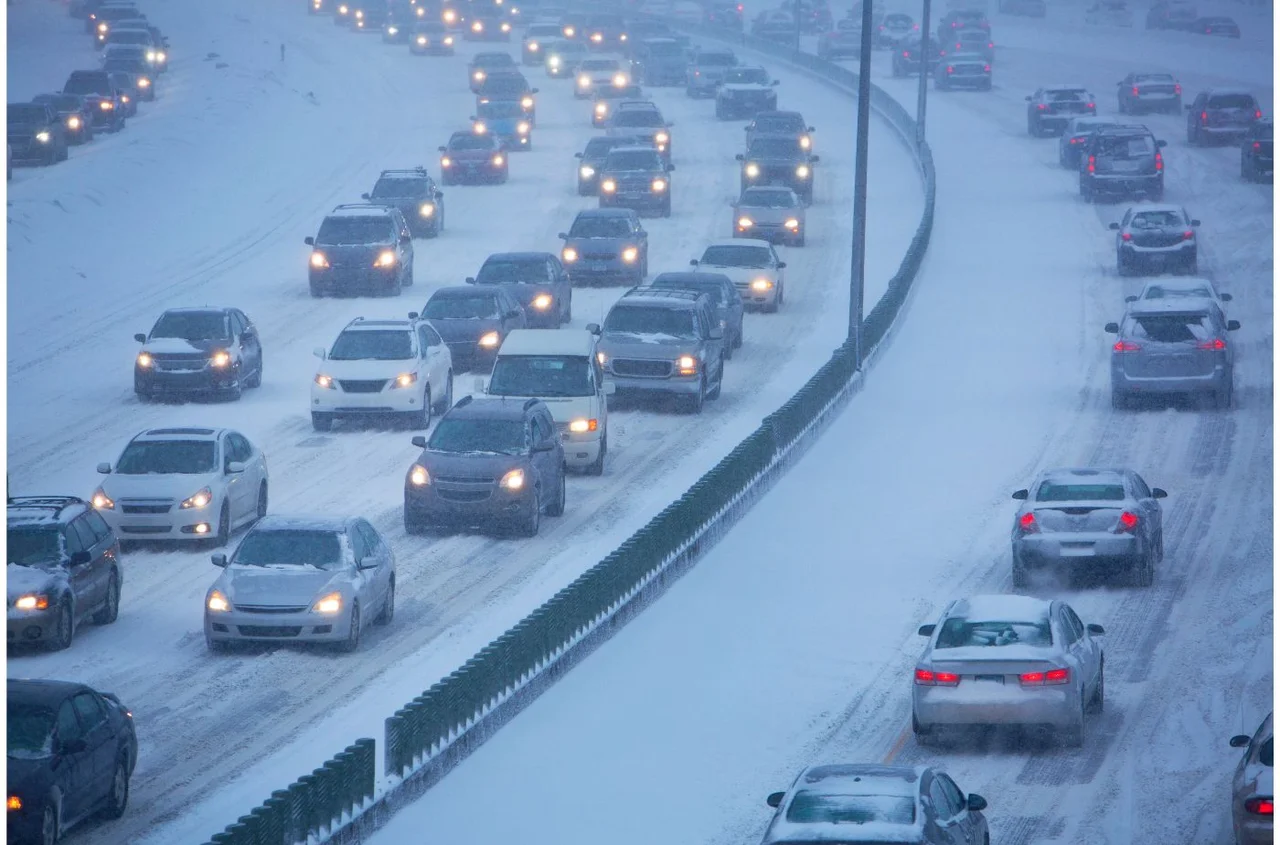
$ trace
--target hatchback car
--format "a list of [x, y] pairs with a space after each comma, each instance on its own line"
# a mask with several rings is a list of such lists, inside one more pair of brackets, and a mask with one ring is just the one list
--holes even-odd
[[1129, 276], [1148, 271], [1174, 270], [1194, 275], [1198, 268], [1197, 258], [1198, 250], [1196, 231], [1201, 222], [1189, 216], [1184, 207], [1169, 205], [1144, 205], [1128, 209], [1121, 221], [1109, 224], [1109, 228], [1116, 232], [1117, 269], [1120, 276]]
[[77, 626], [90, 619], [96, 624], [109, 624], [117, 620], [123, 576], [119, 541], [101, 516], [82, 500], [76, 497], [46, 496], [9, 497], [7, 511], [7, 551], [8, 645], [46, 645], [55, 651], [70, 647]]
[[[860, 20], [844, 19], [837, 22], [832, 30], [819, 36], [817, 44], [817, 56], [827, 60], [850, 59], [859, 59], [861, 54], [861, 27]], [[794, 42], [796, 33], [794, 20], [788, 14], [784, 19], [789, 28], [784, 30], [780, 27], [776, 38], [783, 43]]]
[[221, 651], [234, 642], [332, 643], [347, 653], [359, 650], [364, 630], [370, 625], [389, 625], [394, 615], [396, 560], [388, 542], [364, 518], [303, 517], [274, 515], [263, 519], [250, 530], [230, 558], [223, 554], [213, 554], [213, 563], [224, 570], [207, 592], [204, 601], [204, 634], [209, 651]]
[[142, 345], [134, 360], [134, 391], [141, 401], [183, 396], [224, 396], [231, 399], [239, 399], [244, 389], [261, 387], [264, 368], [263, 350], [257, 328], [239, 308], [172, 308], [162, 314], [148, 334], [136, 333], [133, 338]]
[[558, 328], [572, 319], [572, 283], [559, 259], [554, 254], [534, 252], [494, 253], [485, 260], [476, 277], [468, 277], [465, 282], [481, 286], [499, 286], [523, 307], [528, 328]]
[[1060, 134], [1071, 119], [1078, 116], [1097, 116], [1096, 99], [1084, 87], [1073, 85], [1044, 86], [1025, 98], [1027, 102], [1027, 133], [1034, 137]]
[[988, 804], [980, 794], [964, 794], [948, 775], [933, 767], [890, 766], [870, 764], [836, 764], [809, 767], [802, 771], [788, 790], [768, 795], [766, 804], [777, 809], [760, 845], [815, 845], [819, 843], [838, 843], [842, 845], [886, 845], [891, 842], [906, 845], [986, 845], [990, 840], [988, 826], [982, 812]]
[[805, 205], [790, 187], [747, 187], [733, 206], [731, 230], [734, 237], [768, 240], [772, 243], [783, 243], [797, 247], [804, 246], [807, 229]]
[[982, 90], [991, 90], [993, 83], [992, 67], [991, 60], [978, 53], [956, 53], [947, 57], [945, 61], [939, 65], [934, 74], [934, 86], [937, 90], [944, 91], [959, 89]]
[[371, 203], [398, 209], [409, 227], [411, 234], [420, 237], [436, 237], [444, 230], [445, 216], [444, 195], [423, 166], [410, 169], [386, 170], [381, 172], [371, 191], [362, 195], [363, 199]]
[[412, 233], [404, 217], [397, 208], [365, 203], [339, 205], [324, 218], [316, 236], [304, 238], [304, 242], [312, 248], [309, 260], [309, 288], [313, 298], [329, 294], [348, 295], [364, 292], [393, 296], [399, 295], [402, 289], [413, 284], [413, 257]]
[[774, 247], [767, 240], [753, 239], [735, 239], [711, 244], [704, 251], [700, 259], [691, 259], [690, 264], [701, 271], [718, 273], [728, 276], [733, 282], [745, 304], [759, 308], [768, 313], [776, 312], [785, 301], [785, 262], [781, 261]]
[[1182, 94], [1182, 87], [1172, 74], [1153, 72], [1135, 72], [1128, 75], [1118, 83], [1118, 109], [1121, 114], [1143, 114], [1153, 112], [1164, 112], [1178, 115], [1183, 111]]
[[539, 399], [467, 398], [460, 400], [440, 421], [430, 437], [414, 436], [412, 444], [423, 450], [405, 477], [404, 521], [407, 534], [420, 534], [435, 526], [492, 527], [514, 528], [527, 537], [539, 534], [542, 515], [562, 516], [566, 502], [564, 446], [549, 408]]
[[1155, 138], [1147, 127], [1139, 125], [1119, 125], [1097, 129], [1089, 136], [1080, 153], [1079, 182], [1079, 194], [1087, 203], [1109, 198], [1147, 199], [1156, 203], [1163, 199], [1165, 170], [1162, 151], [1167, 142]]
[[453, 133], [447, 145], [439, 147], [442, 184], [447, 186], [455, 184], [504, 183], [508, 180], [509, 167], [505, 150], [501, 141], [495, 136], [468, 131]]
[[950, 602], [937, 623], [921, 626], [918, 633], [929, 640], [915, 667], [912, 688], [912, 730], [920, 744], [930, 744], [943, 730], [982, 727], [1047, 727], [1062, 733], [1066, 744], [1075, 748], [1083, 745], [1086, 713], [1101, 713], [1105, 696], [1103, 629], [1101, 625], [1084, 624], [1067, 603], [1015, 595], [982, 595]]
[[1164, 489], [1150, 488], [1138, 473], [1125, 469], [1050, 469], [1039, 476], [1030, 487], [1014, 491], [1012, 499], [1023, 502], [1014, 517], [1011, 538], [1014, 588], [1028, 587], [1036, 571], [1070, 576], [1090, 570], [1104, 574], [1125, 573], [1136, 586], [1149, 586], [1153, 583], [1155, 565], [1164, 558], [1162, 510], [1158, 500], [1168, 497]]
[[646, 288], [657, 289], [686, 290], [706, 294], [710, 299], [714, 314], [723, 333], [724, 356], [727, 361], [733, 357], [733, 350], [743, 346], [743, 327], [745, 307], [732, 281], [725, 274], [710, 272], [669, 272], [659, 274], [647, 284]]
[[744, 127], [745, 137], [745, 148], [749, 149], [757, 136], [791, 136], [795, 138], [802, 149], [811, 152], [813, 148], [812, 135], [816, 131], [813, 126], [809, 126], [801, 113], [792, 111], [758, 112], [752, 121]]
[[964, 29], [954, 34], [953, 39], [950, 43], [949, 55], [954, 56], [962, 54], [975, 54], [979, 56], [987, 63], [993, 62], [995, 58], [995, 47], [989, 32], [975, 29]]
[[1213, 89], [1201, 92], [1187, 107], [1187, 141], [1194, 146], [1202, 146], [1223, 141], [1239, 141], [1251, 130], [1255, 122], [1262, 118], [1262, 112], [1256, 98], [1250, 92], [1228, 89]]
[[565, 243], [561, 251], [561, 259], [575, 285], [580, 283], [620, 280], [638, 285], [648, 274], [648, 234], [644, 229], [635, 210], [627, 208], [600, 208], [578, 212], [568, 232], [558, 234]]
[[264, 517], [268, 504], [268, 472], [264, 454], [240, 433], [230, 429], [192, 428], [149, 429], [131, 439], [115, 463], [100, 463], [96, 470], [105, 477], [90, 501], [118, 537], [124, 540], [208, 540], [224, 546], [233, 530]]
[[507, 290], [499, 286], [458, 285], [440, 288], [433, 292], [420, 313], [440, 335], [448, 346], [454, 371], [459, 372], [475, 369], [489, 370], [504, 339], [510, 331], [527, 327], [527, 319], [523, 307]]
[[1240, 165], [1241, 177], [1247, 181], [1260, 182], [1273, 178], [1273, 123], [1271, 119], [1257, 120], [1241, 143]]
[[1269, 845], [1274, 841], [1273, 716], [1269, 713], [1253, 736], [1238, 735], [1231, 738], [1230, 747], [1246, 749], [1233, 775], [1232, 792], [1232, 823], [1235, 845]]
[[1126, 408], [1132, 399], [1144, 395], [1184, 395], [1209, 398], [1218, 409], [1230, 409], [1233, 393], [1234, 345], [1226, 340], [1227, 333], [1241, 328], [1237, 320], [1225, 320], [1217, 301], [1176, 298], [1131, 303], [1121, 323], [1106, 323], [1105, 332], [1119, 335], [1112, 347], [1111, 362], [1112, 403], [1115, 408]]

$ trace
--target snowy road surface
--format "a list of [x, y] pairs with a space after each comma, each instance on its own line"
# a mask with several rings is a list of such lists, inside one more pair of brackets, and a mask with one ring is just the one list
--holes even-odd
[[[398, 556], [397, 622], [370, 635], [357, 656], [268, 648], [221, 658], [205, 653], [200, 602], [216, 574], [205, 550], [127, 550], [120, 619], [110, 627], [85, 626], [63, 654], [14, 654], [9, 676], [72, 678], [118, 694], [137, 718], [141, 749], [128, 816], [76, 834], [81, 842], [196, 842], [360, 736], [381, 736], [382, 718], [454, 668], [603, 556], [696, 480], [793, 393], [843, 339], [848, 274], [853, 108], [850, 101], [780, 68], [780, 101], [816, 124], [821, 176], [806, 249], [786, 251], [789, 297], [781, 314], [747, 316], [746, 345], [728, 365], [724, 395], [698, 419], [652, 409], [611, 413], [610, 461], [603, 478], [570, 478], [568, 512], [530, 542], [468, 536], [407, 538], [399, 520], [403, 473], [415, 455], [408, 432], [376, 429], [314, 434], [307, 413], [313, 346], [326, 345], [352, 316], [396, 316], [420, 307], [434, 287], [461, 282], [493, 251], [559, 248], [556, 235], [588, 201], [575, 195], [572, 156], [591, 135], [587, 105], [534, 69], [528, 75], [541, 90], [534, 151], [513, 157], [509, 186], [446, 188], [447, 232], [437, 241], [416, 241], [416, 285], [397, 300], [312, 300], [306, 290], [304, 241], [330, 207], [368, 190], [381, 168], [425, 164], [436, 173], [436, 148], [473, 113], [463, 71], [471, 46], [452, 59], [423, 58], [306, 16], [301, 5], [232, 0], [210, 5], [154, 1], [146, 9], [174, 42], [172, 71], [160, 79], [160, 95], [119, 136], [101, 136], [53, 169], [16, 169], [9, 193], [9, 464], [13, 494], [93, 492], [98, 461], [113, 461], [129, 436], [157, 425], [223, 425], [239, 429], [264, 449], [269, 464], [272, 511], [365, 514], [389, 538]], [[147, 331], [163, 308], [207, 303], [240, 306], [258, 325], [265, 348], [265, 385], [231, 404], [141, 405], [132, 396], [133, 333]], [[674, 216], [649, 222], [652, 272], [682, 269], [707, 241], [728, 236], [743, 124], [715, 122], [710, 102], [687, 101], [679, 89], [657, 89], [653, 95], [674, 125]], [[68, 71], [96, 63], [88, 38], [58, 3], [22, 2], [9, 8], [9, 89], [14, 101], [60, 87]], [[877, 123], [873, 140], [879, 159], [871, 178], [867, 303], [875, 302], [905, 251], [922, 211], [920, 183], [910, 158], [889, 130]], [[598, 320], [621, 289], [575, 291], [575, 327]]]
[[[1191, 149], [1173, 118], [1151, 117], [1151, 127], [1168, 140], [1168, 196], [1203, 220], [1201, 271], [1234, 296], [1229, 315], [1239, 321], [1235, 408], [1226, 413], [1178, 407], [1116, 413], [1110, 409], [1107, 323], [1142, 282], [1117, 277], [1109, 223], [1124, 207], [1082, 205], [1073, 174], [1058, 167], [1054, 142], [1026, 138], [1022, 96], [1045, 82], [1081, 81], [1103, 91], [1130, 68], [1079, 32], [996, 16], [996, 43], [1022, 42], [1000, 54], [994, 93], [930, 94], [929, 133], [939, 174], [937, 224], [912, 309], [858, 397], [809, 453], [688, 576], [375, 837], [376, 843], [535, 841], [577, 845], [598, 841], [603, 830], [614, 845], [757, 842], [771, 815], [763, 799], [814, 762], [941, 763], [965, 790], [985, 795], [995, 844], [1228, 845], [1230, 774], [1240, 756], [1226, 739], [1253, 731], [1272, 704], [1273, 445], [1272, 212], [1270, 187], [1240, 182], [1236, 148]], [[922, 751], [909, 734], [910, 682], [923, 642], [914, 632], [957, 596], [1010, 591], [1008, 531], [1015, 508], [1008, 495], [1043, 467], [1074, 464], [1128, 465], [1171, 493], [1165, 504], [1166, 555], [1153, 588], [1044, 589], [1107, 628], [1107, 703], [1079, 750], [1008, 741]], [[1271, 103], [1269, 46], [1208, 44], [1180, 34], [1136, 33], [1151, 64], [1180, 73], [1186, 91], [1232, 79]], [[914, 105], [914, 85], [892, 79], [880, 53], [876, 81]], [[1230, 60], [1265, 48], [1268, 62]]]

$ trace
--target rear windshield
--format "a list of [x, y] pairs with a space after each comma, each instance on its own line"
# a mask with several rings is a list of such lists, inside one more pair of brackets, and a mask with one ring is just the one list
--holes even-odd
[[845, 795], [821, 793], [809, 790], [802, 790], [792, 799], [786, 814], [787, 821], [804, 824], [861, 824], [877, 822], [904, 825], [915, 824], [915, 800], [913, 796], [864, 794], [856, 795]]
[[1123, 485], [1118, 483], [1068, 484], [1047, 481], [1042, 483], [1036, 493], [1036, 502], [1084, 501], [1123, 501], [1126, 497]]
[[765, 138], [753, 140], [748, 152], [749, 157], [777, 157], [781, 158], [792, 157], [801, 157], [804, 153], [798, 139], [788, 138]]
[[266, 529], [249, 532], [235, 554], [234, 563], [242, 565], [265, 566], [297, 566], [308, 565], [327, 570], [341, 569], [343, 565], [342, 545], [336, 532], [329, 530], [303, 529]]
[[725, 82], [731, 84], [751, 84], [768, 85], [771, 80], [767, 72], [761, 68], [738, 68], [728, 72], [725, 77]]
[[446, 415], [437, 425], [428, 442], [428, 450], [455, 453], [472, 453], [477, 452], [516, 455], [525, 453], [525, 430], [522, 420], [474, 418], [452, 418]]
[[18, 104], [8, 105], [7, 115], [9, 123], [36, 123], [44, 121], [47, 115], [44, 106]]
[[477, 283], [486, 284], [522, 283], [535, 284], [544, 284], [548, 282], [548, 277], [545, 260], [541, 258], [524, 260], [487, 260], [481, 268], [476, 278]]
[[1158, 211], [1145, 211], [1135, 213], [1129, 224], [1131, 228], [1139, 230], [1161, 229], [1185, 225], [1185, 221], [1181, 213], [1173, 210], [1160, 210]]
[[568, 234], [572, 237], [579, 238], [622, 238], [627, 237], [632, 233], [629, 223], [625, 218], [615, 217], [580, 217], [575, 220]]
[[62, 544], [60, 532], [53, 526], [36, 527], [32, 526], [10, 527], [7, 536], [8, 563], [26, 566], [39, 566], [59, 563], [61, 559]]
[[1215, 299], [1216, 295], [1208, 285], [1196, 285], [1168, 286], [1157, 284], [1151, 284], [1144, 290], [1142, 298], [1151, 300], [1173, 298], [1204, 298]]
[[769, 249], [765, 247], [726, 245], [707, 247], [701, 259], [701, 263], [717, 266], [726, 267], [766, 268], [773, 265], [772, 256]]
[[498, 356], [487, 388], [490, 395], [553, 397], [588, 397], [595, 393], [590, 377], [591, 362], [588, 358], [579, 356]]
[[1145, 73], [1134, 75], [1134, 81], [1139, 83], [1144, 82], [1169, 83], [1174, 82], [1174, 78], [1171, 74], [1155, 73]]
[[1136, 340], [1147, 340], [1158, 343], [1185, 343], [1209, 339], [1210, 334], [1210, 321], [1207, 315], [1192, 314], [1188, 315], [1165, 315], [1143, 315], [1132, 318], [1126, 334]]
[[478, 293], [473, 295], [433, 297], [426, 305], [423, 316], [430, 319], [496, 319], [500, 317], [497, 298], [491, 294]]
[[423, 180], [410, 178], [380, 178], [375, 185], [371, 193], [371, 198], [418, 197], [424, 192], [425, 184]]
[[1224, 109], [1241, 109], [1252, 110], [1256, 108], [1256, 103], [1253, 97], [1247, 94], [1219, 94], [1208, 97], [1207, 108]]
[[1018, 620], [978, 621], [957, 617], [946, 619], [941, 627], [935, 649], [1000, 646], [1019, 644], [1037, 646], [1052, 646], [1051, 628], [1047, 617], [1034, 621]]
[[790, 190], [751, 189], [743, 193], [740, 204], [745, 206], [771, 208], [789, 208], [796, 206], [796, 198]]
[[411, 337], [411, 332], [406, 330], [356, 330], [342, 332], [336, 340], [328, 357], [332, 360], [405, 360], [413, 357]]
[[190, 340], [215, 340], [229, 338], [231, 335], [226, 316], [220, 313], [179, 311], [164, 313], [150, 332], [151, 339], [162, 338], [180, 338]]
[[1078, 101], [1085, 98], [1086, 92], [1082, 90], [1051, 90], [1046, 93], [1046, 99], [1052, 102], [1063, 102]]
[[316, 238], [317, 243], [331, 245], [349, 245], [387, 243], [395, 240], [393, 227], [388, 219], [374, 216], [361, 216], [357, 217], [327, 217], [322, 223]]
[[736, 57], [730, 53], [703, 53], [698, 56], [696, 63], [700, 66], [732, 66], [736, 64]]
[[479, 150], [491, 149], [493, 145], [491, 141], [485, 136], [468, 135], [466, 136], [456, 136], [450, 139], [449, 148], [456, 151]]
[[623, 333], [653, 335], [664, 335], [676, 338], [695, 338], [694, 311], [674, 308], [631, 306], [615, 306], [608, 314], [604, 327], [605, 333]]
[[603, 168], [607, 170], [634, 171], [654, 171], [663, 169], [662, 159], [658, 153], [649, 151], [613, 151], [608, 154]]
[[1150, 136], [1140, 136], [1126, 135], [1124, 136], [1107, 136], [1097, 137], [1096, 144], [1093, 151], [1095, 155], [1123, 158], [1136, 158], [1150, 155], [1155, 151], [1155, 147]]

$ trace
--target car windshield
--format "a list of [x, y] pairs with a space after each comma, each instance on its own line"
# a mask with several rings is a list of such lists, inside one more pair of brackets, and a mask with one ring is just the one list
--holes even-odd
[[656, 42], [647, 45], [648, 52], [652, 56], [658, 57], [683, 56], [683, 49], [678, 43], [672, 42]]
[[7, 535], [7, 554], [9, 563], [25, 566], [40, 566], [60, 563], [62, 555], [61, 535], [54, 526], [16, 526], [9, 528]]
[[608, 154], [603, 169], [611, 171], [656, 171], [664, 169], [660, 155], [655, 151], [613, 151]]
[[774, 133], [785, 134], [795, 132], [804, 132], [803, 120], [796, 118], [780, 118], [760, 118], [756, 119], [752, 128], [756, 133]]
[[144, 31], [114, 30], [108, 35], [107, 42], [111, 44], [151, 44], [151, 39], [150, 34]]
[[1097, 141], [1093, 151], [1094, 155], [1124, 158], [1139, 157], [1153, 153], [1155, 149], [1150, 136], [1103, 136], [1097, 137]]
[[619, 145], [614, 139], [604, 138], [597, 138], [588, 143], [583, 153], [583, 158], [603, 158], [608, 152], [612, 148]]
[[344, 567], [343, 545], [337, 532], [332, 530], [294, 528], [286, 529], [273, 529], [251, 530], [237, 550], [233, 560], [235, 564], [251, 566], [292, 567], [308, 566], [326, 570], [338, 570]]
[[618, 70], [620, 66], [616, 60], [594, 59], [582, 61], [580, 69], [584, 71], [607, 71]]
[[725, 53], [705, 53], [699, 55], [696, 62], [697, 66], [717, 66], [728, 67], [736, 64], [736, 59], [733, 54]]
[[109, 85], [104, 79], [90, 76], [72, 76], [64, 87], [64, 92], [77, 94], [108, 93]]
[[690, 310], [670, 308], [654, 307], [622, 306], [613, 308], [607, 316], [604, 327], [605, 333], [622, 333], [648, 335], [663, 335], [675, 338], [696, 338], [694, 312]]
[[660, 277], [649, 283], [652, 288], [684, 290], [707, 295], [715, 307], [721, 305], [724, 301], [724, 288], [718, 282], [707, 282], [689, 281], [678, 279], [664, 279]]
[[112, 72], [134, 73], [142, 71], [141, 60], [137, 59], [123, 58], [108, 58], [103, 64], [103, 69]]
[[165, 338], [178, 338], [197, 341], [228, 339], [231, 335], [225, 314], [202, 312], [167, 312], [157, 321], [150, 334], [150, 339]]
[[772, 256], [768, 247], [727, 245], [707, 247], [699, 263], [716, 266], [729, 267], [764, 268], [773, 266]]
[[634, 127], [657, 128], [666, 126], [660, 112], [646, 109], [636, 109], [634, 110], [624, 110], [615, 114], [612, 122], [614, 127]]
[[316, 239], [318, 243], [333, 245], [355, 245], [389, 243], [395, 240], [392, 226], [388, 218], [377, 216], [355, 216], [351, 217], [326, 217], [322, 223]]
[[1207, 315], [1197, 314], [1177, 315], [1161, 314], [1159, 315], [1142, 315], [1134, 318], [1127, 334], [1137, 340], [1147, 340], [1158, 343], [1188, 343], [1209, 339], [1209, 319]]
[[132, 475], [157, 474], [205, 474], [215, 471], [216, 443], [209, 440], [152, 440], [131, 442], [123, 452], [114, 470], [115, 474]]
[[76, 111], [83, 108], [83, 101], [77, 95], [68, 95], [47, 94], [36, 97], [36, 102], [46, 102], [51, 104], [60, 111]]
[[771, 80], [767, 72], [762, 68], [736, 68], [727, 72], [724, 81], [728, 84], [751, 84], [768, 85]]
[[578, 356], [516, 356], [498, 355], [488, 386], [488, 394], [507, 396], [565, 397], [585, 397], [595, 395], [590, 376], [591, 363], [589, 358]]
[[493, 145], [487, 136], [471, 135], [451, 138], [449, 148], [454, 151], [483, 150], [487, 150], [492, 149]]
[[525, 453], [525, 433], [523, 421], [507, 419], [457, 418], [444, 416], [437, 425], [428, 442], [428, 449], [432, 451], [455, 453], [486, 453], [518, 455]]
[[748, 158], [799, 158], [803, 156], [804, 152], [798, 140], [793, 138], [757, 138], [752, 142], [748, 152]]
[[336, 340], [328, 356], [329, 360], [405, 360], [413, 357], [411, 331], [400, 329], [391, 330], [359, 330], [342, 332]]
[[1219, 94], [1208, 97], [1207, 107], [1217, 109], [1241, 109], [1252, 110], [1257, 107], [1254, 98], [1248, 94]]
[[1172, 210], [1156, 210], [1135, 213], [1130, 221], [1129, 226], [1134, 229], [1143, 230], [1158, 229], [1182, 226], [1186, 225], [1186, 221], [1180, 212]]
[[47, 758], [52, 755], [55, 716], [54, 711], [43, 705], [10, 702], [7, 708], [7, 754], [8, 758], [33, 760]]
[[796, 206], [796, 199], [793, 193], [788, 190], [756, 189], [749, 189], [741, 196], [740, 205], [753, 207], [768, 208], [790, 208]]
[[526, 81], [517, 77], [491, 77], [481, 86], [480, 95], [487, 97], [504, 95], [518, 97], [528, 92], [529, 87]]
[[546, 284], [548, 280], [545, 260], [540, 258], [525, 260], [489, 260], [484, 263], [475, 279], [478, 284], [524, 283], [529, 284]]
[[480, 105], [477, 114], [479, 118], [496, 119], [518, 118], [524, 114], [519, 100], [503, 100], [501, 101], [491, 101]]
[[430, 319], [468, 319], [479, 320], [500, 318], [496, 296], [478, 293], [473, 295], [459, 296], [437, 296], [428, 301], [425, 307], [423, 316]]
[[473, 61], [473, 67], [478, 68], [492, 69], [504, 67], [517, 67], [514, 58], [507, 53], [499, 53], [495, 52], [478, 54]]
[[803, 824], [849, 824], [884, 823], [900, 825], [915, 824], [915, 800], [913, 796], [864, 794], [852, 795], [824, 793], [809, 790], [800, 790], [789, 803], [786, 815], [786, 821]]
[[46, 111], [43, 106], [19, 104], [9, 104], [7, 112], [8, 121], [12, 124], [30, 124], [43, 122], [46, 118]]
[[1035, 500], [1039, 502], [1092, 501], [1125, 501], [1126, 494], [1122, 484], [1113, 482], [1091, 483], [1067, 483], [1044, 481], [1036, 492]]
[[947, 618], [940, 629], [935, 649], [998, 646], [1019, 644], [1037, 646], [1048, 646], [1053, 644], [1048, 617], [1033, 621], [1014, 620], [1010, 621], [978, 621], [957, 617]]
[[1208, 284], [1204, 284], [1169, 286], [1158, 284], [1151, 284], [1143, 290], [1142, 299], [1153, 300], [1172, 298], [1202, 298], [1217, 299], [1215, 293]]
[[378, 179], [370, 195], [374, 199], [400, 197], [417, 197], [424, 193], [424, 181], [420, 179], [408, 178], [392, 178], [388, 177]]
[[631, 236], [631, 229], [628, 219], [620, 217], [606, 217], [584, 216], [576, 219], [568, 233], [571, 238], [624, 238]]

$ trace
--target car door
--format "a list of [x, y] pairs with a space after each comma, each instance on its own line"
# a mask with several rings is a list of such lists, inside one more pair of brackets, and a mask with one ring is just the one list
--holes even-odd
[[934, 772], [934, 782], [940, 786], [946, 800], [953, 821], [952, 830], [954, 841], [969, 845], [983, 845], [981, 837], [981, 825], [978, 814], [968, 811], [966, 796], [949, 776], [941, 772]]
[[631, 224], [633, 228], [633, 235], [637, 240], [640, 247], [641, 258], [642, 264], [647, 264], [648, 252], [648, 247], [647, 232], [640, 223], [638, 217], [632, 219]]
[[1061, 636], [1061, 647], [1073, 673], [1079, 676], [1079, 687], [1083, 698], [1087, 698], [1093, 683], [1092, 670], [1089, 661], [1089, 656], [1082, 642], [1084, 628], [1073, 625], [1064, 610], [1064, 605], [1058, 603], [1055, 615]]
[[361, 520], [356, 523], [356, 529], [360, 534], [364, 542], [367, 556], [375, 559], [378, 565], [374, 568], [362, 570], [369, 598], [367, 606], [373, 613], [375, 608], [380, 610], [384, 606], [391, 578], [391, 568], [389, 564], [390, 551], [377, 532], [368, 522]]
[[56, 719], [52, 765], [54, 770], [53, 783], [62, 796], [61, 815], [64, 829], [84, 817], [92, 809], [93, 758], [87, 746], [78, 750], [72, 750], [68, 747], [86, 739], [71, 699], [67, 699], [60, 704]]
[[245, 463], [248, 457], [236, 448], [236, 436], [232, 431], [222, 434], [219, 443], [223, 458], [222, 464], [226, 497], [229, 507], [231, 525], [234, 526], [243, 518], [247, 511], [248, 491], [256, 491], [256, 485], [250, 477], [252, 469], [246, 465], [244, 472], [236, 473], [230, 472], [230, 464], [235, 463]]
[[561, 442], [554, 421], [549, 412], [544, 410], [535, 415], [536, 431], [540, 443], [551, 445], [551, 450], [539, 454], [544, 462], [544, 476], [547, 480], [545, 489], [558, 490], [564, 461], [562, 449], [556, 447]]
[[727, 319], [728, 327], [733, 330], [735, 339], [742, 336], [745, 307], [741, 296], [731, 282], [722, 283], [723, 290], [721, 296], [728, 310]]
[[106, 586], [106, 572], [108, 567], [103, 558], [103, 545], [84, 514], [75, 518], [70, 524], [68, 533], [74, 532], [78, 537], [82, 549], [88, 553], [89, 557], [88, 561], [80, 564], [71, 564], [70, 580], [76, 603], [77, 615], [86, 614], [99, 607], [105, 598]]
[[262, 351], [260, 339], [257, 333], [256, 327], [252, 324], [244, 313], [233, 309], [233, 321], [238, 320], [240, 326], [239, 333], [240, 344], [244, 358], [250, 362], [250, 371], [255, 372], [260, 372], [262, 368]]
[[86, 691], [76, 694], [71, 701], [78, 717], [84, 736], [90, 761], [90, 770], [88, 774], [86, 798], [90, 809], [96, 808], [108, 795], [116, 761], [117, 745], [109, 720], [101, 702], [95, 694]]
[[1062, 614], [1066, 623], [1074, 635], [1078, 637], [1077, 641], [1082, 662], [1082, 671], [1085, 681], [1084, 689], [1086, 697], [1090, 696], [1097, 683], [1099, 673], [1101, 669], [1101, 651], [1098, 643], [1087, 632], [1086, 626], [1072, 608], [1064, 602], [1061, 606]]
[[72, 521], [62, 527], [64, 548], [67, 562], [68, 579], [75, 603], [74, 615], [78, 619], [85, 615], [93, 606], [91, 579], [88, 566], [71, 564], [71, 562], [79, 553], [90, 552]]
[[930, 778], [927, 790], [924, 794], [927, 820], [925, 827], [929, 842], [938, 845], [967, 845], [966, 841], [959, 832], [955, 823], [954, 814], [947, 795], [939, 779], [935, 775]]
[[374, 617], [378, 603], [373, 583], [372, 570], [361, 569], [361, 563], [373, 553], [358, 521], [352, 524], [348, 535], [352, 548], [354, 563], [349, 575], [355, 600], [362, 606], [361, 617], [363, 628], [365, 620]]
[[419, 358], [422, 369], [429, 384], [433, 399], [442, 395], [445, 389], [446, 373], [439, 354], [439, 349], [432, 345], [432, 336], [433, 332], [427, 324], [423, 323], [418, 325], [416, 332]]
[[[708, 362], [713, 362], [716, 369], [715, 383], [722, 382], [725, 353], [724, 343], [725, 333], [722, 329], [719, 338], [712, 338], [712, 328], [719, 328], [719, 321], [715, 316], [709, 305], [705, 304], [695, 310], [699, 331], [704, 340], [707, 349], [706, 358]], [[709, 381], [708, 388], [712, 387]]]
[[774, 246], [769, 246], [770, 257], [776, 272], [779, 288], [783, 284], [785, 275], [784, 271], [786, 263], [782, 261]]

